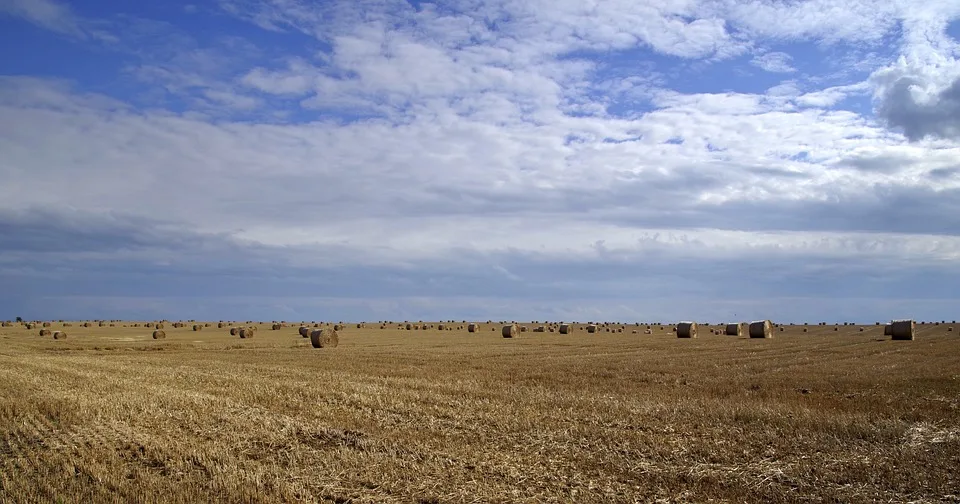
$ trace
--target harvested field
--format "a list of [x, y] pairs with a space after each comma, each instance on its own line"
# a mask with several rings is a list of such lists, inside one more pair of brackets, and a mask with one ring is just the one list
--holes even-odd
[[338, 347], [315, 351], [295, 326], [259, 332], [253, 340], [231, 337], [226, 330], [194, 332], [190, 326], [166, 329], [166, 340], [152, 340], [153, 327], [73, 327], [67, 340], [40, 338], [24, 326], [0, 328], [0, 502], [201, 502], [657, 502], [957, 502], [960, 495], [960, 338], [944, 326], [917, 325], [915, 341], [893, 341], [882, 326], [788, 326], [772, 340], [701, 333], [697, 339], [679, 339], [668, 329], [645, 334], [602, 332], [584, 337], [545, 332], [505, 340], [498, 324], [489, 322], [470, 335], [466, 326], [448, 331], [400, 331], [375, 325], [343, 331]]

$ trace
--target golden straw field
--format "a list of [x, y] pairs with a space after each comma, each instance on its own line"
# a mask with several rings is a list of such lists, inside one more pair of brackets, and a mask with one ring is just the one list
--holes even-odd
[[501, 337], [501, 324], [484, 324], [473, 334], [459, 320], [440, 329], [404, 330], [393, 324], [346, 325], [335, 348], [313, 349], [295, 322], [274, 330], [262, 323], [252, 339], [229, 335], [228, 328], [164, 325], [165, 339], [153, 340], [153, 327], [51, 325], [69, 336], [59, 341], [21, 325], [0, 328], [0, 502], [328, 502], [349, 503], [532, 502], [959, 502], [960, 494], [960, 339], [950, 323], [918, 325], [915, 341], [892, 341], [881, 326], [784, 326], [767, 339], [712, 334], [725, 326], [701, 326], [696, 339], [678, 339], [669, 326], [602, 325], [591, 335], [579, 324], [572, 334], [523, 332], [511, 340]]

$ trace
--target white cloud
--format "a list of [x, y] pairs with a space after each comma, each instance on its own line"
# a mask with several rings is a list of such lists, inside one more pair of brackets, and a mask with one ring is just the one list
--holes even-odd
[[69, 6], [56, 0], [0, 0], [0, 14], [6, 14], [23, 18], [39, 26], [49, 30], [74, 37], [83, 38], [88, 35], [82, 26], [83, 22], [74, 14]]
[[777, 73], [791, 73], [797, 70], [791, 66], [792, 57], [788, 54], [781, 52], [769, 52], [754, 57], [751, 61], [752, 64], [768, 72]]

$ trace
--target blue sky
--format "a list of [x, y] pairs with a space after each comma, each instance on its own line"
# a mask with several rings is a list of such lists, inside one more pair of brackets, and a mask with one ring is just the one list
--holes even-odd
[[672, 1], [462, 0], [453, 2], [257, 0], [178, 2], [0, 0], [0, 286], [0, 318], [395, 319], [681, 320], [879, 321], [899, 317], [957, 319], [960, 294], [960, 4], [950, 1]]

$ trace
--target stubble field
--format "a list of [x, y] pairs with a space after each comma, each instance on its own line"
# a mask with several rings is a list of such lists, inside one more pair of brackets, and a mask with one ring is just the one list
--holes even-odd
[[214, 325], [197, 332], [165, 326], [165, 340], [152, 340], [152, 327], [83, 327], [73, 323], [62, 341], [19, 326], [0, 328], [0, 502], [16, 502], [958, 502], [960, 492], [960, 336], [945, 325], [919, 325], [916, 341], [891, 341], [880, 326], [794, 326], [765, 339], [715, 335], [702, 328], [699, 339], [679, 339], [667, 328], [626, 325], [624, 333], [524, 333], [517, 339], [502, 339], [498, 326], [483, 324], [480, 331], [409, 331], [377, 324], [342, 330], [338, 348], [313, 349], [294, 324], [276, 331], [264, 324], [253, 339], [241, 339]]

